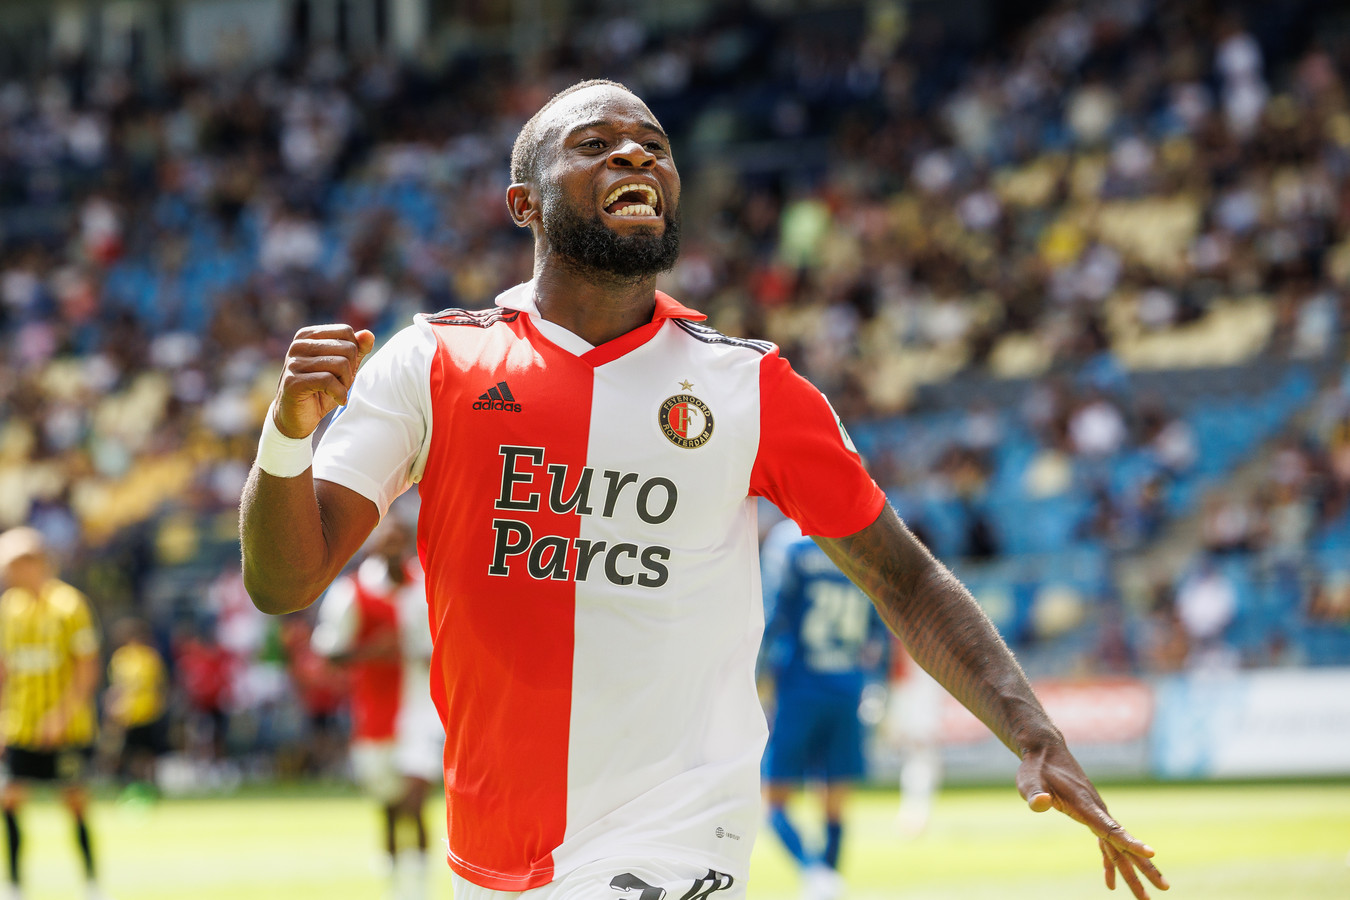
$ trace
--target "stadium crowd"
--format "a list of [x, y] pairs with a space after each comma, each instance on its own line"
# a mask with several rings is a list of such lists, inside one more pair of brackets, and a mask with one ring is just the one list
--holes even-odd
[[[176, 71], [156, 82], [71, 59], [40, 73], [19, 73], [0, 86], [0, 521], [41, 529], [107, 623], [132, 614], [149, 620], [174, 669], [181, 744], [207, 756], [286, 745], [296, 766], [324, 768], [336, 755], [304, 760], [299, 737], [333, 697], [298, 674], [296, 622], [264, 620], [247, 599], [237, 572], [236, 507], [284, 349], [299, 325], [337, 319], [387, 335], [418, 311], [481, 306], [530, 273], [530, 247], [505, 214], [506, 160], [519, 124], [554, 90], [584, 76], [611, 76], [640, 90], [672, 133], [687, 178], [685, 251], [665, 287], [728, 333], [770, 339], [833, 400], [903, 515], [963, 572], [1081, 549], [1100, 555], [1106, 574], [1084, 590], [1086, 653], [1056, 658], [1056, 665], [1133, 671], [1350, 659], [1350, 571], [1328, 560], [1350, 544], [1350, 372], [1340, 373], [1350, 310], [1350, 29], [1319, 3], [1199, 5], [1172, 0], [1118, 0], [1112, 3], [1060, 2], [998, 39], [975, 40], [901, 4], [878, 3], [788, 15], [730, 4], [693, 25], [657, 27], [632, 16], [587, 18], [527, 59], [469, 50], [435, 65], [314, 48], [258, 70]], [[1160, 577], [1143, 603], [1126, 596], [1111, 567], [1182, 536], [1196, 522], [1195, 564]], [[1032, 645], [1048, 633], [1033, 604], [1009, 640]], [[1104, 652], [1113, 621], [1119, 625], [1120, 652]], [[1331, 642], [1300, 644], [1304, 625]]]

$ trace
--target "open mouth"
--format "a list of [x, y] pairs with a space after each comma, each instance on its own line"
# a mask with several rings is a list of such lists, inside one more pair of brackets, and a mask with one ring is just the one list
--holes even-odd
[[611, 215], [623, 217], [654, 217], [659, 214], [660, 206], [659, 196], [655, 188], [649, 185], [640, 183], [626, 183], [618, 186], [606, 197], [602, 205], [605, 212]]

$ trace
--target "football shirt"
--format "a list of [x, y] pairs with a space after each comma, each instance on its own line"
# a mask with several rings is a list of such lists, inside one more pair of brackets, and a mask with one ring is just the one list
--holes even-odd
[[345, 409], [333, 419], [316, 452], [314, 475], [358, 491], [384, 513], [397, 495], [416, 482], [422, 498], [417, 540], [425, 570], [433, 643], [432, 694], [446, 727], [445, 769], [449, 863], [458, 874], [485, 887], [513, 892], [541, 885], [587, 861], [621, 855], [687, 861], [744, 878], [760, 812], [758, 775], [766, 728], [753, 680], [762, 627], [755, 498], [765, 496], [812, 534], [843, 537], [872, 524], [885, 502], [823, 395], [793, 371], [771, 343], [730, 338], [700, 323], [704, 316], [659, 293], [652, 322], [598, 347], [538, 317], [531, 283], [503, 293], [494, 309], [422, 315], [364, 362]]

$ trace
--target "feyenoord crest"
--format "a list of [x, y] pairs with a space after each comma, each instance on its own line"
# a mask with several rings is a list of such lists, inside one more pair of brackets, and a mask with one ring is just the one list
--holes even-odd
[[665, 400], [658, 411], [658, 423], [665, 437], [677, 446], [687, 449], [699, 448], [709, 440], [714, 428], [714, 418], [708, 406], [694, 396], [687, 394], [678, 394]]

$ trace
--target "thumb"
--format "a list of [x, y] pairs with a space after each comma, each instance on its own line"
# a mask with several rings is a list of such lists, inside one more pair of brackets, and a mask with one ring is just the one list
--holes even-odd
[[355, 333], [358, 352], [356, 363], [358, 367], [367, 355], [373, 350], [375, 342], [375, 337], [371, 331], [364, 329]]
[[1044, 756], [1039, 752], [1031, 752], [1024, 757], [1019, 767], [1016, 780], [1019, 793], [1023, 796], [1031, 810], [1035, 812], [1044, 812], [1053, 806], [1053, 796], [1044, 786], [1042, 771]]

